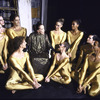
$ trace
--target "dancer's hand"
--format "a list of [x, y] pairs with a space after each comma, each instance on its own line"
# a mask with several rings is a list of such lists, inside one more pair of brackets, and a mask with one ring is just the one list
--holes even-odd
[[6, 62], [3, 66], [3, 70], [7, 70], [8, 66], [8, 64]]
[[50, 82], [50, 78], [48, 78], [48, 75], [45, 79], [45, 82]]
[[73, 57], [72, 56], [71, 53], [68, 53], [69, 58]]
[[83, 86], [81, 85], [80, 84], [77, 90], [77, 93], [81, 93], [83, 90]]

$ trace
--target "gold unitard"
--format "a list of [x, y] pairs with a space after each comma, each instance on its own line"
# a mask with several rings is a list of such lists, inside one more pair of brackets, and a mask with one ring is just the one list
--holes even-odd
[[7, 48], [8, 40], [8, 36], [7, 35], [3, 35], [3, 37], [0, 41], [0, 60], [1, 64], [0, 69], [0, 73], [4, 73], [4, 72], [1, 67], [2, 66], [6, 63], [7, 63], [7, 56], [8, 52]]
[[95, 96], [99, 94], [100, 94], [100, 61], [91, 61], [88, 56], [87, 56], [85, 60], [85, 61], [82, 71], [80, 72], [79, 79], [79, 83], [81, 86], [82, 84], [84, 88], [87, 87], [88, 87], [88, 91], [90, 96]]
[[[29, 89], [33, 89], [33, 86], [30, 84], [33, 84], [33, 79], [36, 78], [38, 82], [43, 80], [43, 75], [39, 74], [35, 74], [29, 59], [29, 54], [26, 52], [23, 58], [19, 58], [21, 59], [14, 57], [10, 56], [9, 60], [10, 64], [10, 66], [9, 66], [11, 70], [10, 73], [10, 75], [5, 87], [7, 88], [5, 89], [12, 90], [18, 90]], [[25, 64], [26, 64], [28, 72], [28, 74], [25, 70]]]
[[7, 30], [7, 34], [10, 39], [13, 39], [17, 36], [21, 36], [26, 37], [27, 33], [27, 32], [26, 28], [23, 28], [22, 26], [21, 30], [17, 31], [13, 30], [15, 29], [10, 28]]
[[55, 34], [55, 32], [54, 31], [50, 31], [50, 35], [52, 44], [52, 46], [55, 50], [55, 45], [60, 44], [64, 42], [65, 42], [66, 38], [66, 32], [62, 31], [63, 32], [59, 34]]
[[71, 49], [70, 47], [69, 51], [71, 54], [71, 61], [72, 61], [76, 58], [76, 54], [78, 47], [78, 46], [80, 42], [83, 37], [84, 33], [82, 32], [78, 33], [80, 34], [73, 35], [70, 30], [69, 32], [68, 30], [67, 35], [67, 40], [70, 45], [71, 45]]
[[[50, 77], [53, 81], [63, 84], [69, 84], [71, 82], [71, 78], [70, 74], [71, 70], [71, 64], [69, 62], [69, 58], [66, 58], [61, 61], [57, 61], [57, 54], [55, 54], [52, 66], [51, 66], [49, 71], [47, 75], [49, 79]], [[56, 67], [57, 65], [57, 69]]]

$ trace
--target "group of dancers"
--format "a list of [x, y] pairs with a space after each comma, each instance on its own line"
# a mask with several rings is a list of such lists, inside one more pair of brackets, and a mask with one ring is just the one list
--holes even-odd
[[[55, 24], [55, 29], [51, 31], [50, 32], [49, 37], [50, 35], [50, 41], [48, 37], [48, 36], [45, 32], [44, 24], [38, 23], [34, 26], [34, 32], [29, 35], [29, 37], [27, 37], [27, 32], [26, 28], [21, 27], [20, 24], [20, 20], [19, 16], [14, 14], [15, 15], [11, 15], [10, 20], [12, 24], [12, 27], [7, 29], [4, 28], [4, 20], [2, 16], [0, 16], [0, 73], [1, 73], [5, 74], [8, 69], [10, 70], [8, 79], [6, 82], [5, 88], [12, 91], [12, 93], [14, 93], [18, 90], [31, 89], [36, 89], [40, 88], [42, 84], [40, 84], [41, 81], [50, 82], [50, 80], [63, 84], [71, 84], [73, 78], [79, 85], [77, 88], [77, 93], [82, 93], [83, 90], [85, 94], [87, 90], [90, 96], [95, 96], [100, 94], [100, 45], [100, 41], [98, 36], [94, 34], [89, 35], [87, 39], [87, 43], [82, 45], [79, 48], [79, 45], [81, 41], [84, 37], [84, 32], [83, 32], [79, 30], [80, 22], [78, 19], [72, 21], [72, 30], [65, 32], [62, 29], [64, 23], [64, 19], [62, 18], [57, 20]], [[78, 47], [80, 52], [78, 57], [76, 56], [78, 51]]]

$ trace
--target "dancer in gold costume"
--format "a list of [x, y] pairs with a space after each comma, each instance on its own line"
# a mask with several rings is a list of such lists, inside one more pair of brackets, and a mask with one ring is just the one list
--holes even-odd
[[[90, 96], [98, 96], [96, 95], [100, 94], [100, 45], [98, 46], [99, 43], [98, 42], [94, 43], [96, 44], [94, 47], [94, 53], [88, 55], [86, 59], [82, 70], [80, 74], [79, 85], [78, 91], [76, 92], [81, 93], [83, 90], [85, 94], [86, 93], [86, 89], [88, 86], [88, 91]], [[88, 69], [88, 73], [87, 71]]]
[[67, 32], [67, 40], [70, 45], [71, 45], [71, 49], [70, 47], [69, 51], [71, 54], [72, 55], [71, 60], [72, 61], [76, 58], [76, 54], [77, 52], [78, 46], [80, 42], [83, 37], [84, 33], [79, 30], [78, 28], [80, 24], [80, 21], [79, 20], [76, 20], [72, 21], [72, 30]]
[[7, 34], [10, 39], [13, 39], [17, 36], [22, 36], [26, 37], [27, 32], [26, 28], [20, 26], [20, 20], [18, 15], [12, 14], [10, 17], [10, 21], [12, 22], [13, 26], [7, 30]]
[[2, 34], [6, 34], [6, 28], [2, 27], [5, 25], [4, 20], [2, 16], [0, 16], [0, 33]]
[[[14, 46], [14, 50], [13, 54], [9, 57], [9, 65], [11, 72], [8, 80], [5, 87], [7, 88], [5, 89], [12, 90], [12, 93], [15, 93], [17, 89], [18, 90], [29, 89], [34, 89], [34, 88], [36, 89], [42, 86], [41, 85], [41, 84], [38, 83], [38, 81], [42, 81], [43, 79], [43, 75], [39, 74], [35, 74], [29, 59], [29, 55], [28, 53], [23, 51], [24, 48], [26, 48], [26, 45], [25, 38], [20, 36], [19, 37], [15, 37], [13, 41]], [[25, 67], [27, 67], [28, 72], [25, 71]]]
[[6, 29], [2, 26], [4, 25], [4, 21], [2, 16], [0, 16], [0, 73], [4, 73], [4, 69], [5, 71], [8, 67], [7, 60], [7, 52], [8, 54], [7, 50], [8, 38], [6, 35]]
[[69, 61], [70, 56], [66, 54], [66, 50], [69, 48], [69, 44], [66, 42], [64, 43], [59, 45], [58, 49], [60, 52], [61, 53], [56, 53], [54, 58], [52, 66], [51, 66], [49, 71], [45, 79], [45, 82], [50, 82], [50, 78], [51, 79], [56, 82], [58, 82], [62, 84], [69, 84], [71, 81], [71, 75], [70, 77], [71, 67]]
[[65, 42], [66, 38], [66, 33], [60, 28], [62, 28], [64, 23], [64, 19], [58, 19], [60, 20], [56, 21], [55, 30], [50, 31], [50, 35], [52, 44], [52, 46], [55, 50], [55, 46], [58, 44], [62, 44], [61, 43]]
[[87, 44], [82, 45], [80, 49], [80, 53], [77, 64], [76, 63], [74, 71], [72, 71], [71, 75], [78, 83], [78, 79], [79, 77], [78, 76], [80, 75], [78, 75], [82, 68], [83, 64], [83, 63], [85, 60], [87, 55], [93, 52], [93, 47], [95, 42], [98, 38], [97, 35], [89, 35], [87, 39]]

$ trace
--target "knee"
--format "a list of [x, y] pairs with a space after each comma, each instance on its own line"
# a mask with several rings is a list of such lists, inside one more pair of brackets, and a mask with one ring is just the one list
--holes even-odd
[[12, 86], [8, 83], [6, 83], [5, 88], [8, 90], [10, 90]]
[[40, 76], [41, 81], [45, 78], [43, 77], [45, 76], [41, 75]]
[[43, 80], [44, 78], [45, 77], [41, 74], [39, 74], [37, 80], [39, 82]]
[[91, 90], [89, 91], [89, 95], [93, 97], [97, 95], [97, 92], [94, 90], [95, 91]]
[[65, 84], [69, 84], [71, 82], [71, 78], [69, 77], [65, 82]]

